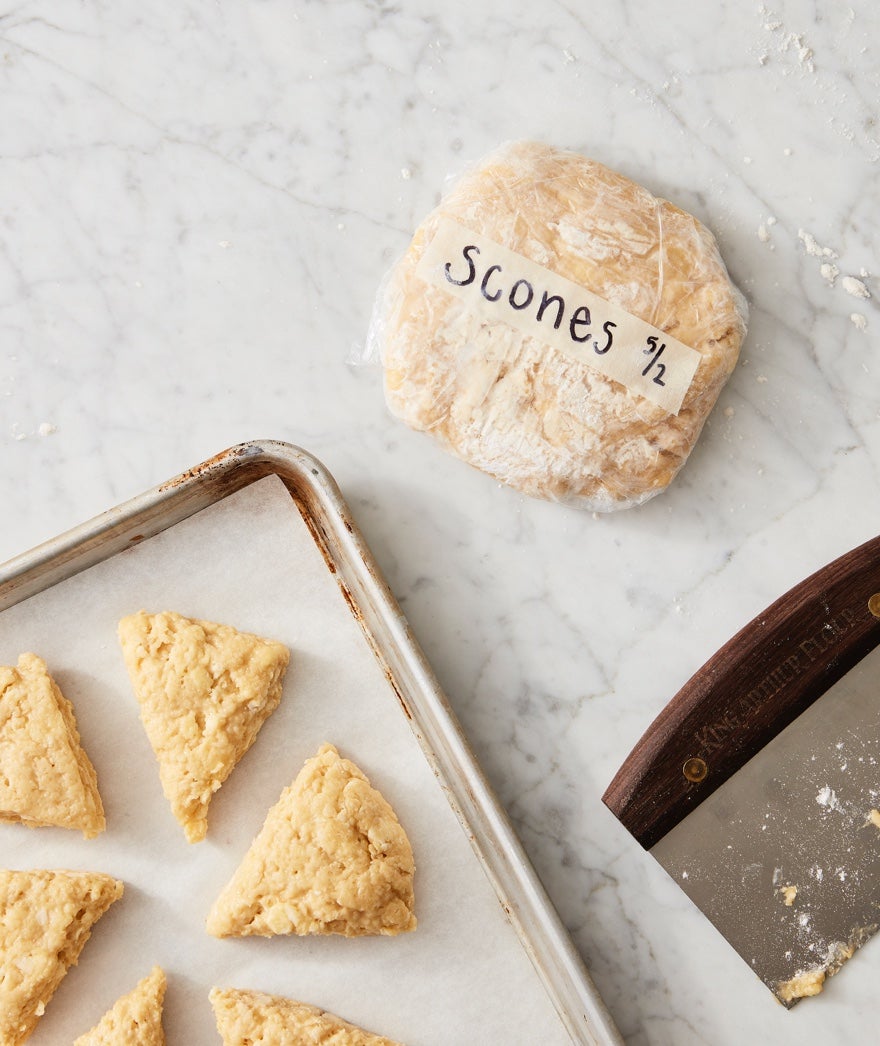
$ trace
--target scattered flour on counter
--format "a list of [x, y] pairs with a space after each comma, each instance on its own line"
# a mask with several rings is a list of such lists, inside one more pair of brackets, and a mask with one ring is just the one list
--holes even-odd
[[837, 266], [830, 262], [824, 262], [820, 267], [820, 273], [825, 280], [832, 286], [841, 272]]
[[815, 68], [813, 60], [814, 56], [813, 50], [805, 43], [803, 34], [788, 33], [783, 39], [780, 45], [780, 53], [786, 53], [790, 48], [794, 50], [797, 56], [799, 64], [809, 73], [815, 72]]
[[[798, 238], [808, 256], [820, 259], [819, 273], [830, 287], [839, 286], [851, 296], [864, 300], [870, 300], [872, 295], [866, 282], [869, 274], [865, 268], [859, 269], [859, 276], [848, 275], [840, 276], [841, 271], [835, 260], [840, 258], [838, 252], [830, 247], [821, 245], [811, 233], [801, 228], [798, 232]], [[860, 313], [851, 313], [849, 319], [860, 330], [866, 330], [867, 320]], [[759, 229], [759, 239], [763, 238]]]
[[42, 422], [35, 431], [27, 432], [17, 423], [13, 423], [10, 429], [10, 437], [16, 441], [23, 441], [35, 435], [42, 437], [46, 437], [59, 431], [55, 425], [48, 422]]
[[[815, 72], [814, 53], [812, 49], [805, 40], [804, 34], [787, 31], [784, 23], [775, 13], [771, 13], [768, 8], [762, 5], [758, 10], [764, 19], [763, 28], [775, 37], [779, 54], [785, 54], [791, 51], [796, 55], [800, 68], [811, 74]], [[765, 50], [759, 58], [759, 64], [764, 65], [770, 57]]]
[[838, 258], [838, 253], [831, 248], [826, 246], [821, 246], [811, 234], [803, 229], [798, 229], [798, 237], [804, 245], [806, 251], [810, 256], [830, 259], [834, 259]]
[[757, 237], [760, 242], [767, 244], [770, 250], [775, 250], [775, 246], [772, 242], [771, 231], [772, 227], [777, 224], [777, 219], [772, 216], [768, 216], [765, 220], [760, 223], [757, 228]]
[[[828, 61], [817, 63], [815, 53], [803, 32], [793, 32], [782, 18], [763, 4], [757, 8], [763, 33], [756, 49], [758, 65], [766, 68], [775, 57], [778, 76], [789, 77], [794, 71], [806, 80], [817, 115], [824, 114], [828, 124], [837, 134], [864, 154], [871, 163], [880, 161], [880, 138], [877, 134], [876, 114], [873, 108], [875, 71], [863, 57], [871, 53], [868, 47], [859, 45], [868, 40], [869, 34], [861, 27], [855, 25], [855, 12], [845, 4], [830, 5], [825, 20], [828, 24], [835, 23], [834, 40], [827, 55]], [[869, 78], [867, 91], [859, 91], [859, 73]]]
[[865, 283], [861, 280], [852, 276], [844, 276], [841, 281], [842, 286], [850, 295], [863, 299], [870, 299], [871, 295]]

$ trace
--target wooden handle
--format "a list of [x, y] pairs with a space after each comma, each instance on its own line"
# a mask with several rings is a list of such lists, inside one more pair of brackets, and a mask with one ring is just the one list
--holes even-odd
[[794, 587], [734, 636], [678, 692], [641, 738], [603, 796], [603, 802], [646, 849], [651, 847], [876, 646], [880, 641], [880, 536], [842, 556]]

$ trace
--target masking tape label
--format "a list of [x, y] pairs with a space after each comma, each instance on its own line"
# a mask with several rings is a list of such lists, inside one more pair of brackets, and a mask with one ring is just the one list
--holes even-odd
[[599, 371], [672, 414], [677, 414], [700, 361], [700, 353], [633, 315], [537, 263], [470, 230], [451, 219], [443, 217], [418, 266], [418, 277], [458, 298], [491, 322], [502, 322]]

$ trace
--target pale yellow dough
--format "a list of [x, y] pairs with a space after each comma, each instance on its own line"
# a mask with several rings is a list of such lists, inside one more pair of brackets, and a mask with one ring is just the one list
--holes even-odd
[[64, 696], [50, 674], [44, 661], [33, 653], [23, 653], [18, 660], [17, 667], [0, 666], [0, 822], [19, 823], [29, 826], [56, 826], [80, 830], [86, 838], [92, 838], [104, 830], [106, 823], [95, 770], [82, 746], [72, 705]]
[[[583, 156], [533, 142], [516, 142], [505, 146], [463, 175], [416, 231], [410, 246], [380, 291], [370, 328], [370, 349], [383, 359], [387, 405], [410, 427], [430, 433], [456, 456], [527, 494], [601, 511], [636, 505], [666, 488], [687, 458], [720, 391], [735, 365], [745, 332], [746, 304], [730, 280], [712, 235], [698, 220], [627, 178]], [[591, 367], [500, 321], [491, 321], [415, 274], [423, 252], [445, 217], [577, 284], [697, 351], [702, 358], [678, 415], [672, 415]]]
[[241, 632], [227, 625], [187, 618], [173, 612], [150, 614], [142, 612], [121, 619], [118, 630], [124, 659], [140, 709], [142, 722], [157, 758], [164, 792], [190, 843], [206, 837], [208, 808], [213, 796], [254, 741], [262, 725], [279, 704], [290, 653], [285, 645]]
[[795, 885], [787, 885], [779, 888], [779, 892], [782, 897], [784, 905], [789, 907], [793, 906], [798, 893], [798, 887]]
[[826, 972], [822, 967], [801, 972], [777, 987], [777, 994], [781, 1001], [788, 1003], [803, 998], [815, 996], [822, 991], [826, 977]]
[[123, 883], [100, 873], [40, 870], [36, 871], [18, 871], [0, 870], [0, 1046], [18, 1046], [28, 1038], [70, 966], [75, 965], [95, 923], [123, 892]]
[[415, 929], [413, 878], [415, 866], [411, 846], [392, 808], [353, 763], [340, 757], [333, 745], [325, 745], [305, 765], [268, 814], [262, 828], [233, 877], [212, 906], [207, 922], [208, 932], [219, 937], [232, 936], [290, 934], [394, 935]]
[[402, 1046], [391, 1039], [367, 1032], [333, 1015], [313, 1006], [281, 997], [253, 991], [214, 989], [210, 996], [223, 1046], [342, 1046]]
[[808, 968], [800, 970], [791, 978], [776, 985], [774, 991], [779, 1000], [785, 1004], [793, 1004], [799, 999], [816, 996], [822, 992], [827, 979], [837, 973], [841, 968], [853, 955], [856, 949], [862, 941], [866, 929], [869, 935], [873, 930], [873, 926], [855, 932], [850, 943], [836, 941], [829, 946], [824, 961]]
[[73, 1046], [165, 1046], [166, 1041], [162, 1024], [163, 1002], [167, 984], [165, 972], [157, 965], [149, 975], [140, 981], [131, 991], [120, 997], [114, 1005], [92, 1029], [75, 1040]]

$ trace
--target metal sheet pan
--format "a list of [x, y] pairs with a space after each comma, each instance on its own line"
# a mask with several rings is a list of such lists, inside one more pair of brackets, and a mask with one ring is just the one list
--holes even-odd
[[314, 457], [297, 447], [274, 441], [255, 441], [236, 446], [135, 498], [0, 566], [0, 610], [6, 609], [153, 536], [266, 476], [277, 475], [292, 495], [346, 601], [379, 662], [422, 749], [572, 1041], [590, 1046], [609, 1046], [623, 1041], [510, 825], [476, 763], [431, 670], [376, 565], [332, 477]]

